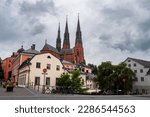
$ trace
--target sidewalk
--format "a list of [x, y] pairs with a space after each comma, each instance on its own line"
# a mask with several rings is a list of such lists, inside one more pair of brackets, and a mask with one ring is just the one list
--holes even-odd
[[13, 92], [8, 92], [7, 93], [6, 88], [4, 88], [0, 87], [0, 97], [3, 96], [11, 96], [9, 97], [14, 96], [34, 96], [37, 94], [33, 92], [28, 90], [25, 88], [17, 87], [13, 89]]

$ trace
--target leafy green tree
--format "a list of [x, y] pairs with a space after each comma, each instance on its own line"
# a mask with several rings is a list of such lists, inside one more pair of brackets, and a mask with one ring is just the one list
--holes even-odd
[[72, 92], [77, 93], [81, 92], [82, 91], [83, 83], [83, 82], [80, 76], [80, 72], [78, 71], [73, 71], [70, 75], [68, 74], [62, 74], [60, 79], [58, 80], [57, 85], [67, 89], [70, 90], [72, 90]]
[[99, 85], [100, 89], [104, 90], [105, 89], [109, 89], [109, 87], [111, 84], [110, 85], [111, 81], [111, 75], [113, 72], [113, 67], [111, 63], [112, 62], [102, 62], [102, 64], [98, 66], [98, 69], [97, 78], [96, 78]]
[[4, 77], [4, 72], [2, 68], [2, 64], [0, 60], [0, 79], [1, 81]]
[[134, 76], [135, 78], [135, 73], [129, 68], [126, 67], [126, 64], [122, 63], [118, 65], [112, 65], [111, 62], [102, 62], [102, 64], [98, 66], [98, 71], [96, 80], [99, 85], [100, 89], [105, 90], [118, 91], [119, 89], [125, 92], [126, 90], [126, 92], [131, 90], [132, 88], [132, 83]]
[[92, 68], [92, 73], [96, 75], [97, 73], [97, 69], [98, 69], [96, 65], [92, 64], [89, 63], [88, 66]]
[[129, 68], [125, 66], [127, 65], [124, 63], [122, 63], [116, 66], [115, 67], [115, 72], [114, 73], [116, 77], [115, 81], [116, 80], [115, 86], [118, 86], [115, 88], [120, 89], [126, 91], [128, 91], [132, 89], [132, 82], [135, 77], [135, 73]]

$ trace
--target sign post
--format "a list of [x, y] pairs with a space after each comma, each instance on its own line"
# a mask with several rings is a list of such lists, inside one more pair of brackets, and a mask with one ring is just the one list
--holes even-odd
[[47, 69], [45, 67], [43, 70], [43, 73], [42, 73], [44, 76], [43, 86], [42, 91], [43, 95], [45, 92], [45, 84], [46, 86], [45, 80], [45, 76], [47, 73]]

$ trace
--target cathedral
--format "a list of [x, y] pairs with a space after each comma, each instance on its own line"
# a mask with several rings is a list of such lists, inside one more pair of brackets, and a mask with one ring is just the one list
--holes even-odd
[[43, 53], [47, 52], [50, 53], [56, 57], [60, 59], [64, 60], [77, 64], [85, 64], [84, 53], [84, 49], [82, 41], [82, 33], [80, 28], [80, 24], [79, 17], [78, 17], [76, 33], [75, 44], [73, 48], [70, 47], [70, 39], [69, 34], [68, 21], [66, 18], [66, 23], [65, 28], [63, 44], [61, 43], [62, 41], [61, 42], [60, 31], [60, 23], [58, 27], [58, 32], [56, 40], [56, 47], [54, 47], [48, 44], [47, 41], [46, 41], [44, 46], [41, 51]]

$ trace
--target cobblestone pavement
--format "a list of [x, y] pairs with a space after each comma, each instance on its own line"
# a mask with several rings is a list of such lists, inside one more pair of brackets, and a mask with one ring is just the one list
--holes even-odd
[[5, 88], [0, 87], [0, 97], [7, 97], [20, 96], [33, 96], [37, 95], [37, 93], [29, 90], [30, 89], [25, 88], [21, 88], [21, 87], [14, 88], [13, 92], [7, 92]]
[[150, 95], [141, 95], [137, 96], [136, 94], [136, 96], [130, 95], [73, 95], [57, 94], [43, 94], [32, 89], [24, 88], [19, 88], [18, 86], [16, 89], [15, 87], [13, 92], [6, 92], [6, 89], [1, 87], [0, 88], [0, 100], [150, 100]]

